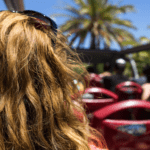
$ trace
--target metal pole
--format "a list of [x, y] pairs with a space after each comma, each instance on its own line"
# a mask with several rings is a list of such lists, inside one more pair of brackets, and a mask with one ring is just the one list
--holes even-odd
[[138, 79], [139, 77], [138, 71], [137, 68], [135, 61], [132, 57], [132, 54], [129, 54], [128, 56], [132, 69], [134, 76], [135, 79]]

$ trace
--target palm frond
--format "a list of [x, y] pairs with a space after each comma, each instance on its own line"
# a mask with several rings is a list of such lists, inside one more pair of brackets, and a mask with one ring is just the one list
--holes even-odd
[[78, 48], [82, 43], [84, 43], [86, 37], [88, 33], [88, 31], [86, 30], [82, 30], [84, 31], [80, 32], [80, 36], [79, 34], [80, 40], [78, 44]]
[[118, 25], [130, 28], [135, 29], [137, 28], [132, 24], [132, 22], [128, 20], [123, 20], [118, 18], [114, 18], [112, 21], [112, 23]]
[[73, 19], [76, 18], [74, 16], [67, 14], [54, 14], [49, 16], [53, 18], [54, 17], [65, 17]]
[[131, 5], [126, 5], [118, 7], [118, 13], [124, 13], [131, 12], [135, 11], [134, 7]]
[[76, 8], [69, 5], [67, 6], [65, 7], [67, 8], [65, 8], [67, 12], [71, 13], [73, 16], [80, 16], [80, 11]]
[[78, 37], [79, 36], [77, 32], [71, 40], [69, 44], [71, 46], [72, 46], [74, 42]]
[[78, 19], [77, 21], [73, 20], [70, 20], [66, 22], [67, 23], [61, 26], [60, 25], [60, 29], [64, 32], [74, 29], [78, 29], [80, 25], [80, 21]]
[[86, 7], [86, 4], [84, 0], [74, 0], [75, 3], [82, 7]]

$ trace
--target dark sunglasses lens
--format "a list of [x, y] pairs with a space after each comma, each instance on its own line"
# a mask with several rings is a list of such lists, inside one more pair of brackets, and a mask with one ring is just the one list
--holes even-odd
[[50, 19], [53, 27], [56, 29], [57, 29], [57, 26], [55, 22], [51, 19]]
[[41, 20], [45, 22], [49, 25], [51, 25], [49, 21], [49, 19], [48, 21], [46, 17], [45, 19], [45, 16], [40, 13], [39, 13], [32, 11], [23, 11], [22, 13], [28, 16], [33, 17], [34, 17]]
[[34, 17], [43, 21], [49, 25], [47, 26], [52, 26], [52, 27], [55, 31], [57, 29], [57, 25], [56, 24], [53, 20], [46, 16], [38, 12], [27, 10], [26, 10], [22, 12], [24, 13], [22, 14], [26, 14], [27, 16]]

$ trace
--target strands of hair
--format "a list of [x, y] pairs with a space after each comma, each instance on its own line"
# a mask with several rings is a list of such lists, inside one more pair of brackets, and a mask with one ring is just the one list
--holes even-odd
[[[73, 71], [74, 66], [83, 67], [76, 53], [72, 52], [67, 45], [66, 39], [59, 30], [57, 36], [53, 33], [51, 29], [39, 28], [41, 29], [36, 29], [33, 23], [28, 16], [17, 13], [13, 13], [8, 11], [2, 11], [0, 14], [0, 67], [1, 65], [0, 74], [0, 150], [32, 150], [36, 149], [43, 150], [89, 150], [89, 141], [94, 141], [94, 138], [90, 138], [92, 132], [95, 136], [97, 133], [89, 127], [87, 118], [82, 107], [74, 104], [71, 99], [70, 93], [74, 93], [77, 88], [73, 83], [73, 79], [78, 80], [81, 76]], [[83, 114], [83, 118], [82, 121], [77, 118], [74, 113], [74, 109]], [[55, 48], [53, 47], [51, 41], [56, 41]], [[104, 147], [102, 142], [100, 146]]]

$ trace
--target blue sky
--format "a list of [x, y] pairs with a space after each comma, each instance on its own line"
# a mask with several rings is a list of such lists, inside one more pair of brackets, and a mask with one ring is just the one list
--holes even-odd
[[[142, 36], [145, 36], [149, 38], [150, 40], [150, 29], [147, 29], [147, 26], [150, 25], [150, 0], [142, 0], [144, 1], [136, 0], [109, 0], [110, 2], [114, 4], [119, 3], [120, 5], [129, 4], [134, 6], [136, 11], [133, 13], [128, 13], [120, 16], [120, 18], [127, 19], [131, 21], [132, 21], [133, 25], [137, 27], [137, 30], [130, 30], [134, 35], [137, 39]], [[35, 10], [40, 12], [44, 14], [49, 16], [55, 13], [64, 13], [63, 7], [68, 4], [74, 6], [75, 4], [73, 0], [24, 0], [25, 9]], [[67, 18], [63, 17], [59, 18], [54, 18], [58, 26], [64, 23]], [[1, 0], [0, 3], [0, 8], [1, 10], [5, 10], [7, 9], [5, 5], [3, 0]], [[119, 50], [119, 48], [116, 44], [114, 44], [113, 43], [112, 48], [113, 49]], [[89, 38], [88, 38], [84, 45], [85, 49], [87, 47], [89, 40]]]

